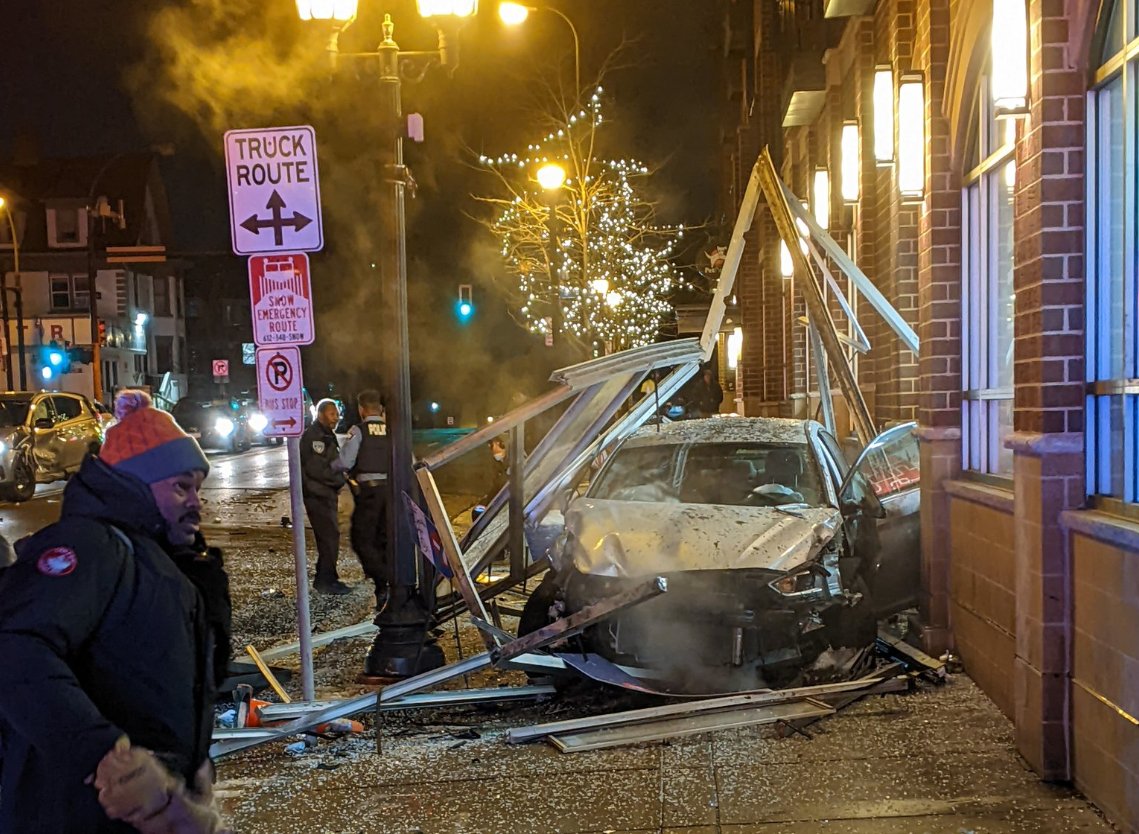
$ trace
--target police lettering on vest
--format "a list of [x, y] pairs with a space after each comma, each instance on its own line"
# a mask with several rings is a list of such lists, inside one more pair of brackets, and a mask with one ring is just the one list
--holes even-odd
[[360, 425], [361, 431], [361, 442], [355, 465], [352, 472], [354, 477], [371, 474], [387, 474], [390, 466], [391, 449], [385, 423], [374, 420], [369, 420]]

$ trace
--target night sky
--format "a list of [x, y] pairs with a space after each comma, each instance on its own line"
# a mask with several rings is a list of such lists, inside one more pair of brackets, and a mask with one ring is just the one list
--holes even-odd
[[[370, 230], [375, 221], [369, 145], [374, 145], [376, 119], [366, 63], [350, 61], [337, 77], [329, 77], [321, 34], [297, 21], [293, 0], [188, 0], [182, 3], [132, 0], [60, 0], [7, 4], [0, 39], [0, 155], [9, 156], [16, 141], [33, 141], [41, 156], [107, 154], [173, 140], [178, 154], [162, 164], [174, 221], [173, 251], [222, 253], [229, 250], [221, 134], [227, 128], [313, 123], [318, 129], [327, 250], [313, 260], [319, 343], [306, 353], [306, 379], [321, 376], [345, 389], [368, 383], [375, 350]], [[568, 28], [555, 14], [535, 13], [520, 29], [501, 26], [493, 2], [482, 0], [480, 14], [458, 34], [460, 64], [450, 77], [437, 69], [403, 88], [404, 110], [424, 114], [427, 142], [404, 149], [420, 190], [408, 206], [408, 248], [414, 399], [478, 399], [477, 408], [502, 412], [515, 391], [533, 393], [551, 369], [579, 357], [558, 355], [514, 326], [492, 288], [493, 240], [470, 216], [479, 210], [469, 196], [492, 188], [490, 180], [471, 168], [471, 154], [521, 151], [538, 136], [543, 91], [573, 82], [573, 40]], [[657, 170], [651, 185], [663, 221], [696, 224], [716, 220], [721, 20], [715, 0], [562, 0], [554, 4], [573, 20], [581, 37], [583, 82], [592, 81], [607, 61], [615, 67], [605, 76], [607, 150], [618, 156], [636, 156]], [[435, 47], [435, 31], [417, 16], [413, 0], [361, 0], [361, 17], [341, 38], [341, 51], [373, 49], [384, 10], [392, 13], [401, 49], [421, 50]], [[465, 327], [457, 323], [452, 308], [459, 283], [475, 284], [477, 314]], [[235, 280], [240, 281], [245, 264], [234, 255]]]

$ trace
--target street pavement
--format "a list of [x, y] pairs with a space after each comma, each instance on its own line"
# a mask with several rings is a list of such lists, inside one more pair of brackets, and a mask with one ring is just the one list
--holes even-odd
[[[227, 507], [233, 516], [229, 523], [241, 524], [253, 515], [254, 509], [271, 497], [275, 502], [282, 489], [286, 489], [285, 507], [287, 504], [287, 459], [285, 448], [281, 447], [256, 447], [242, 454], [207, 452], [211, 465], [211, 473], [201, 493], [205, 503], [203, 517], [208, 524], [217, 507]], [[34, 498], [24, 503], [0, 502], [0, 534], [12, 542], [58, 519], [65, 481], [38, 485]]]

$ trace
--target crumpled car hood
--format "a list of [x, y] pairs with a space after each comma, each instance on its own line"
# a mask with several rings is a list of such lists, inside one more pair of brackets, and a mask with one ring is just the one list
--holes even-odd
[[583, 498], [572, 503], [566, 514], [566, 531], [570, 534], [572, 563], [579, 572], [590, 575], [614, 577], [639, 577], [680, 571], [758, 568], [785, 571], [803, 564], [834, 536], [842, 520], [838, 511], [828, 507], [795, 507], [794, 515], [772, 508], [606, 500]]

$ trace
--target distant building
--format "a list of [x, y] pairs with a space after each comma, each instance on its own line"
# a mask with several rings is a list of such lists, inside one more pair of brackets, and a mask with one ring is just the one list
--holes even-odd
[[[164, 257], [170, 234], [170, 220], [164, 187], [153, 154], [134, 154], [113, 157], [15, 161], [0, 164], [0, 194], [7, 203], [0, 213], [0, 267], [7, 287], [18, 289], [22, 300], [22, 329], [14, 292], [9, 289], [0, 310], [4, 323], [0, 357], [0, 381], [5, 387], [65, 390], [93, 394], [91, 290], [91, 271], [95, 273], [97, 335], [101, 342], [102, 400], [109, 402], [117, 388], [142, 387], [172, 403], [185, 393], [187, 357], [182, 278], [185, 264]], [[44, 367], [51, 342], [70, 348], [70, 367], [48, 379]], [[21, 328], [24, 346], [22, 359], [19, 347]], [[89, 218], [88, 202], [96, 209]]]
[[[185, 314], [189, 331], [187, 362], [189, 393], [198, 398], [207, 399], [217, 395], [230, 395], [256, 397], [256, 387], [248, 274], [245, 259], [226, 253], [196, 255], [185, 273], [186, 295]], [[226, 360], [229, 370], [228, 381], [217, 381], [213, 374], [213, 365], [216, 360]]]

